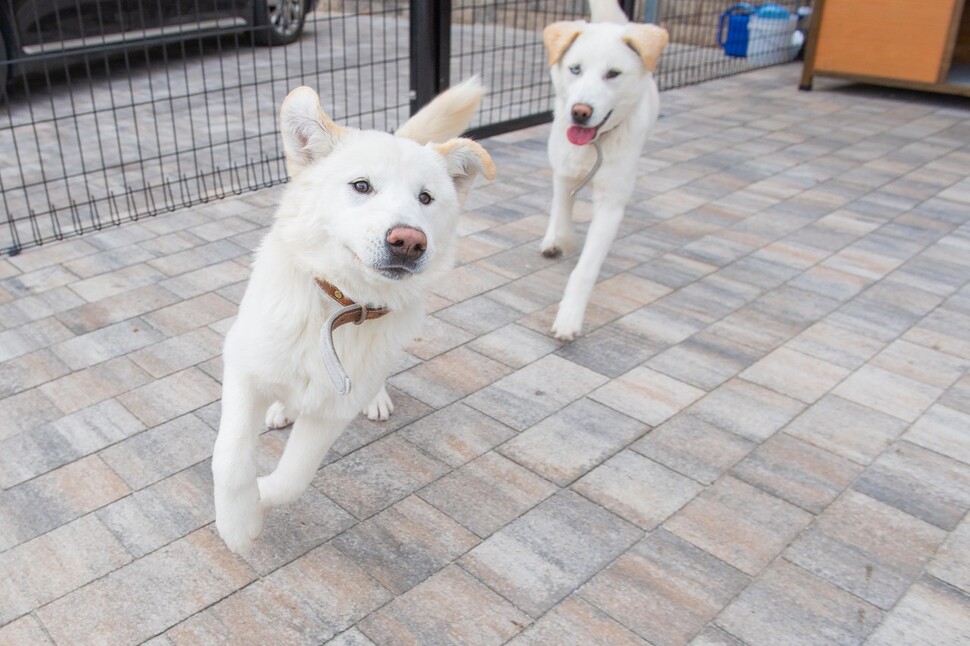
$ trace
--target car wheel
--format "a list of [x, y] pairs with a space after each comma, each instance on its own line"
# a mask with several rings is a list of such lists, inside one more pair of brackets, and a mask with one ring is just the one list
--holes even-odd
[[257, 43], [270, 46], [290, 44], [298, 39], [302, 32], [306, 17], [306, 7], [305, 0], [255, 0], [255, 39]]
[[0, 33], [0, 103], [4, 102], [6, 95], [6, 88], [8, 80], [11, 76], [10, 71], [10, 64], [7, 58], [6, 44], [1, 31]]

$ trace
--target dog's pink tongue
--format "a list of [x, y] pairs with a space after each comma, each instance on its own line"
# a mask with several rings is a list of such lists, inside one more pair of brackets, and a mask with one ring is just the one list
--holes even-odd
[[568, 127], [566, 135], [570, 142], [576, 145], [585, 145], [591, 142], [596, 137], [596, 130], [595, 128], [572, 125]]

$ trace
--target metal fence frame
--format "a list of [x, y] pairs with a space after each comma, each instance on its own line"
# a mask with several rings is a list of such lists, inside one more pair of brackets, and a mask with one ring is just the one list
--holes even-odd
[[[25, 248], [288, 181], [276, 121], [278, 106], [288, 90], [303, 83], [320, 88], [325, 108], [339, 121], [355, 126], [391, 130], [451, 83], [452, 76], [479, 73], [490, 90], [469, 136], [483, 138], [551, 120], [552, 93], [542, 53], [541, 30], [551, 20], [578, 19], [586, 15], [586, 0], [325, 0], [320, 4], [352, 11], [320, 13], [313, 18], [313, 37], [285, 47], [256, 49], [251, 32], [166, 43], [161, 37], [128, 49], [106, 44], [70, 65], [53, 55], [38, 58], [42, 72], [16, 80], [14, 96], [0, 106], [0, 254], [16, 254]], [[726, 58], [711, 42], [711, 34], [725, 0], [619, 0], [624, 10], [634, 21], [663, 23], [673, 38], [656, 74], [661, 90], [752, 69], [750, 61]], [[107, 103], [98, 103], [104, 88], [109, 88]], [[139, 148], [134, 156], [126, 154], [131, 146]], [[797, 2], [780, 0], [792, 9]]]

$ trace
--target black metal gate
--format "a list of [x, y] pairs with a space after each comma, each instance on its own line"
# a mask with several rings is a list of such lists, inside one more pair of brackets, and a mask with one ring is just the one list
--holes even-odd
[[[277, 123], [278, 106], [288, 91], [301, 84], [318, 89], [325, 109], [339, 122], [359, 127], [391, 130], [452, 81], [478, 74], [489, 90], [470, 135], [480, 138], [548, 120], [552, 97], [541, 41], [542, 27], [555, 20], [583, 18], [587, 0], [101, 0], [46, 3], [35, 0], [15, 0], [0, 6], [0, 61], [0, 84], [6, 95], [0, 104], [0, 253], [15, 254], [24, 248], [287, 181]], [[717, 24], [728, 0], [622, 0], [621, 5], [634, 19], [663, 23], [673, 40], [657, 72], [662, 90], [750, 69], [751, 61], [726, 56], [716, 41]], [[303, 30], [294, 40], [271, 16], [299, 17]]]

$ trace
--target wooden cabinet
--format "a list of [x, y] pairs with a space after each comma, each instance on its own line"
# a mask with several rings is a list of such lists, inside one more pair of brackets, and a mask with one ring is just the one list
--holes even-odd
[[970, 96], [970, 0], [815, 0], [801, 84], [802, 89], [810, 89], [815, 76], [835, 77], [871, 83], [960, 94]]

